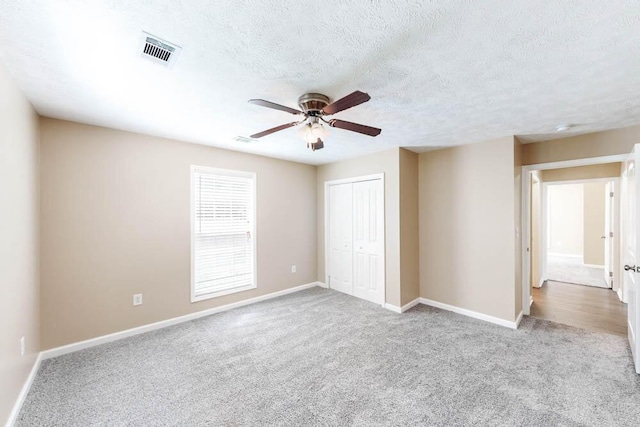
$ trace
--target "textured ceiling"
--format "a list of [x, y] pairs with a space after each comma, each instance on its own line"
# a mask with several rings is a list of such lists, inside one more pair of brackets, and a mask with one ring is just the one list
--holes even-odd
[[[525, 142], [556, 138], [555, 125], [569, 123], [577, 125], [563, 136], [640, 124], [640, 1], [524, 1], [368, 1], [362, 0], [318, 1], [103, 0], [0, 0], [0, 58], [40, 114], [47, 116], [317, 164], [358, 156], [398, 146], [411, 147], [415, 152], [516, 134]], [[263, 98], [295, 108], [298, 95], [315, 90], [336, 99], [358, 89], [370, 93], [372, 101], [334, 116], [384, 129], [376, 139], [333, 128], [323, 151], [308, 151], [295, 129], [289, 129], [252, 143], [233, 142], [235, 135], [247, 135], [294, 120], [290, 114], [249, 105], [248, 98]], [[171, 70], [141, 58], [138, 53], [143, 30], [182, 46], [184, 50]]]

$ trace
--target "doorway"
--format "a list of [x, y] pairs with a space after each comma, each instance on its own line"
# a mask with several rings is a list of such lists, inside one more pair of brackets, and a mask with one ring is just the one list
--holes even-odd
[[541, 274], [543, 280], [612, 289], [614, 282], [614, 248], [618, 239], [618, 221], [615, 217], [618, 213], [616, 196], [619, 178], [604, 178], [575, 181], [543, 181], [540, 204], [543, 208], [538, 211], [532, 211], [533, 220], [540, 223], [542, 228], [542, 242], [540, 246], [543, 259], [543, 270]]
[[585, 329], [620, 335], [626, 335], [627, 307], [618, 297], [622, 278], [620, 251], [620, 178], [622, 171], [621, 159], [616, 162], [584, 163], [575, 166], [568, 162], [527, 167], [523, 171], [523, 194], [527, 195], [523, 202], [523, 274], [523, 293], [527, 299], [522, 311], [528, 315]]
[[331, 288], [381, 305], [385, 303], [385, 283], [384, 174], [377, 174], [368, 176], [325, 182], [326, 230], [326, 245], [327, 285]]

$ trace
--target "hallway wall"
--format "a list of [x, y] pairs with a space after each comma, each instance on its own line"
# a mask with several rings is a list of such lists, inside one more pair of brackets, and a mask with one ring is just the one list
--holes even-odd
[[583, 188], [583, 184], [567, 184], [565, 185], [551, 185], [547, 186], [547, 233], [548, 237], [547, 244], [547, 250], [549, 254], [558, 254], [570, 256], [582, 257], [584, 246], [584, 241], [583, 237], [584, 231]]
[[604, 265], [605, 259], [604, 241], [602, 238], [605, 234], [605, 200], [606, 182], [594, 182], [583, 184], [583, 208], [584, 212], [583, 217], [583, 240], [584, 244], [583, 249], [583, 260], [584, 264], [596, 265], [600, 266]]

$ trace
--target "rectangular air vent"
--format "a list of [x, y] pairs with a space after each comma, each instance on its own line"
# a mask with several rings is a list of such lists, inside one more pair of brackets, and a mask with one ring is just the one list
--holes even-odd
[[181, 48], [178, 46], [145, 32], [142, 35], [141, 52], [142, 56], [158, 63], [168, 66], [172, 66], [180, 52]]

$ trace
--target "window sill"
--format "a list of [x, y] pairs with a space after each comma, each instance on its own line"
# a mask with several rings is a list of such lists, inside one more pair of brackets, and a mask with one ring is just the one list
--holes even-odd
[[191, 299], [191, 303], [202, 301], [219, 297], [232, 294], [246, 291], [258, 288], [256, 284], [252, 284], [245, 286], [232, 288], [200, 295], [196, 296], [192, 294]]

